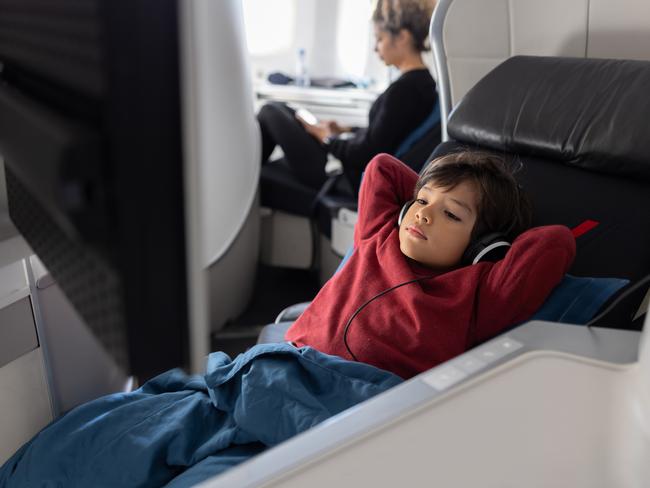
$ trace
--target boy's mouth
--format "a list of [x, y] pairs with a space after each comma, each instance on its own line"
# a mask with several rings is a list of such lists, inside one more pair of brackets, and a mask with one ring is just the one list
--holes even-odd
[[424, 233], [417, 227], [415, 226], [408, 226], [406, 229], [407, 232], [413, 236], [419, 239], [426, 240], [428, 240]]

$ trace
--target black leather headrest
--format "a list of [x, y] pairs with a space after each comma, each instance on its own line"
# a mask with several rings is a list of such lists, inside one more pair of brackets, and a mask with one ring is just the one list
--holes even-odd
[[517, 56], [507, 60], [490, 72], [472, 88], [453, 111], [448, 124], [449, 136], [459, 141], [503, 151], [545, 158], [595, 171], [635, 177], [650, 181], [650, 61]]

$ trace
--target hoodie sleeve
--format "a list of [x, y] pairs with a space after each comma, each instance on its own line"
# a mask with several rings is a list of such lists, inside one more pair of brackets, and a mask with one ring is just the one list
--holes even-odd
[[514, 325], [530, 318], [541, 306], [555, 286], [559, 284], [574, 260], [576, 249], [575, 240], [569, 229], [563, 226], [555, 225], [533, 228], [523, 233], [515, 240], [504, 259], [491, 266], [482, 276], [477, 292], [478, 298], [475, 327], [469, 338], [471, 345], [479, 343], [499, 333], [506, 326]]
[[404, 203], [411, 199], [418, 176], [414, 171], [397, 159], [387, 154], [380, 154], [373, 158], [366, 170], [362, 183], [358, 201], [359, 217], [355, 227], [354, 242], [355, 247], [359, 246], [360, 241], [372, 236], [388, 223], [392, 222], [396, 225], [399, 212]]

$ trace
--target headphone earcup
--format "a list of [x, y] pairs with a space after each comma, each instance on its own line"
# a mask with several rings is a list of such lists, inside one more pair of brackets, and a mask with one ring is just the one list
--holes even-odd
[[414, 202], [416, 200], [408, 200], [403, 206], [399, 214], [398, 221], [398, 227], [402, 225], [401, 224], [404, 218], [410, 207]]
[[476, 264], [481, 261], [485, 261], [496, 262], [504, 257], [511, 245], [507, 238], [502, 233], [489, 233], [477, 239], [469, 245], [464, 254], [462, 260], [463, 264], [468, 265]]

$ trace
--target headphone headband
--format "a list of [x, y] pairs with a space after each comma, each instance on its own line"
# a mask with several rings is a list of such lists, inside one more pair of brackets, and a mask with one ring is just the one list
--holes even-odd
[[408, 200], [403, 206], [399, 214], [398, 219], [398, 227], [402, 225], [401, 224], [408, 210], [415, 200]]
[[476, 264], [484, 257], [489, 253], [495, 249], [502, 247], [508, 248], [512, 246], [510, 243], [504, 240], [499, 240], [486, 246], [476, 254], [476, 255], [472, 260], [471, 264]]

